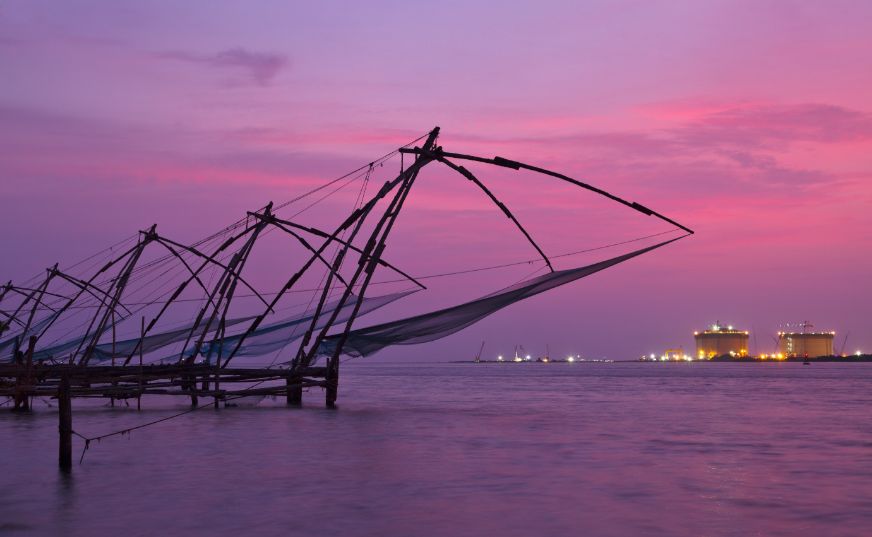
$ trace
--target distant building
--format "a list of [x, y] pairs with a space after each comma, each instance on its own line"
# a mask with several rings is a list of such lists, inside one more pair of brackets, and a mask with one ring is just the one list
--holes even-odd
[[778, 342], [779, 352], [782, 353], [787, 357], [810, 357], [831, 356], [834, 354], [833, 347], [835, 332], [778, 332]]
[[719, 323], [716, 323], [702, 332], [694, 332], [698, 359], [708, 359], [719, 356], [728, 355], [739, 357], [747, 356], [748, 348], [749, 332], [735, 329], [730, 325], [724, 326]]

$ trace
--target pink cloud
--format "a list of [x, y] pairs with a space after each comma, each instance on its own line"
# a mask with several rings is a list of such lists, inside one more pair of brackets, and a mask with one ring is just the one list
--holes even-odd
[[643, 116], [655, 118], [661, 120], [684, 122], [695, 120], [733, 109], [755, 105], [756, 103], [746, 100], [727, 100], [712, 98], [683, 98], [644, 104], [633, 107], [633, 111]]
[[740, 146], [760, 146], [775, 143], [794, 143], [804, 141], [827, 143], [854, 141], [866, 141], [872, 139], [872, 114], [829, 104], [809, 103], [797, 105], [778, 105], [737, 107], [706, 115], [677, 130], [678, 136], [689, 144], [730, 144]]
[[[564, 157], [554, 161], [554, 165], [577, 170], [580, 177], [588, 176], [597, 184], [609, 181], [646, 191], [658, 196], [657, 192], [668, 192], [670, 196], [679, 188], [683, 197], [694, 197], [695, 193], [709, 197], [730, 192], [740, 192], [746, 195], [797, 196], [808, 186], [827, 183], [837, 185], [843, 171], [832, 167], [829, 161], [804, 158], [805, 153], [794, 154], [793, 147], [840, 147], [843, 159], [850, 160], [868, 152], [868, 143], [872, 138], [872, 116], [866, 112], [825, 104], [775, 105], [720, 103], [701, 105], [693, 104], [684, 108], [681, 117], [690, 118], [665, 128], [591, 132], [587, 131], [531, 138], [515, 138], [503, 141], [506, 150], [531, 154], [555, 149]], [[791, 190], [779, 192], [772, 190], [787, 186]]]

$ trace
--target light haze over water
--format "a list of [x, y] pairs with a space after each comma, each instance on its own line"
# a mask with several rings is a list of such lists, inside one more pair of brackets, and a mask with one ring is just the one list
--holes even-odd
[[[355, 362], [342, 365], [338, 411], [324, 410], [322, 391], [306, 392], [303, 409], [290, 409], [266, 399], [256, 408], [205, 409], [93, 445], [68, 478], [57, 470], [57, 414], [38, 400], [31, 416], [0, 412], [0, 432], [4, 441], [0, 498], [0, 533], [20, 535], [339, 535], [346, 536], [715, 535], [869, 535], [872, 531], [872, 401], [870, 364], [800, 363], [392, 364]], [[89, 437], [149, 421], [185, 408], [167, 408], [166, 400], [145, 399], [143, 411], [74, 400], [73, 429]], [[76, 438], [76, 459], [83, 445]]]

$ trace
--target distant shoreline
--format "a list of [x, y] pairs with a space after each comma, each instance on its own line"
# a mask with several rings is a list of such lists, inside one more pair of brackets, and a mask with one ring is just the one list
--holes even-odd
[[652, 360], [613, 360], [609, 359], [577, 360], [570, 362], [566, 360], [551, 360], [547, 361], [535, 360], [516, 362], [512, 360], [455, 360], [447, 363], [510, 364], [514, 365], [525, 364], [541, 364], [546, 365], [551, 363], [570, 364], [613, 363], [709, 363], [713, 362], [720, 363], [801, 363], [807, 361], [811, 363], [819, 362], [834, 363], [859, 363], [872, 362], [872, 354], [861, 354], [863, 355], [835, 356], [826, 356], [811, 358], [793, 357], [781, 359], [745, 357], [739, 358], [730, 356], [713, 358], [706, 360], [670, 360], [666, 361]]
[[837, 356], [827, 356], [803, 358], [804, 357], [791, 357], [782, 359], [745, 357], [739, 358], [729, 356], [723, 357], [716, 357], [707, 361], [718, 362], [739, 362], [743, 363], [754, 362], [833, 362], [841, 363], [860, 362], [872, 362], [872, 354], [863, 354], [859, 355]]

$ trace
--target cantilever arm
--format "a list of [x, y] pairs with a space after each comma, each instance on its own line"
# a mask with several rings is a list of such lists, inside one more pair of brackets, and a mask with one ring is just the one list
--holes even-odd
[[[211, 255], [204, 254], [195, 248], [171, 240], [167, 238], [155, 235], [156, 239], [167, 242], [203, 258], [202, 262], [198, 268], [193, 271], [191, 276], [184, 280], [168, 299], [164, 302], [161, 308], [148, 324], [145, 330], [145, 334], [149, 334], [158, 321], [183, 292], [199, 273], [212, 263], [228, 271], [242, 282], [263, 301], [263, 297], [256, 292], [242, 277], [217, 260], [217, 256], [237, 241], [252, 231], [253, 227], [247, 227], [240, 232], [227, 238]], [[139, 349], [140, 342], [133, 349], [129, 354], [122, 365], [128, 365]], [[214, 297], [212, 293], [207, 293], [207, 301], [214, 306]]]
[[[230, 274], [237, 278], [266, 305], [267, 302], [259, 292], [255, 289], [239, 274], [235, 271], [231, 270], [224, 264], [215, 259], [217, 253], [210, 256], [201, 252], [194, 247], [185, 245], [163, 237], [157, 237], [156, 240], [174, 245], [204, 259], [204, 264], [212, 263], [226, 270], [230, 270]], [[175, 254], [186, 266], [193, 276], [196, 276], [204, 266], [203, 264], [195, 271], [191, 270], [178, 254]], [[201, 283], [201, 286], [208, 295], [209, 293]]]
[[[24, 328], [29, 328], [29, 324], [22, 322], [17, 318], [23, 307], [35, 296], [39, 293], [39, 297], [35, 299], [31, 314], [31, 319], [36, 310], [41, 304], [46, 309], [50, 310], [57, 315], [58, 310], [47, 304], [43, 298], [46, 294], [61, 298], [67, 298], [59, 294], [47, 292], [44, 288], [40, 294], [39, 289], [23, 288], [13, 287], [10, 282], [4, 289], [3, 296], [10, 291], [25, 297], [16, 310], [11, 314], [4, 312], [1, 313], [9, 319], [8, 323], [15, 322], [20, 326]], [[27, 294], [25, 291], [31, 291]]]
[[550, 261], [543, 251], [507, 207], [507, 206], [500, 202], [490, 190], [468, 170], [462, 166], [459, 166], [437, 154], [435, 159], [461, 174], [479, 187], [502, 211], [517, 227], [541, 256], [551, 271], [555, 271]]
[[[7, 290], [25, 297], [29, 296], [27, 292], [33, 292], [37, 291], [36, 289], [23, 287], [12, 286]], [[70, 297], [52, 292], [46, 291], [42, 294], [49, 296], [57, 298], [66, 299]], [[41, 304], [45, 307], [50, 309], [50, 305], [43, 303]]]
[[[33, 297], [39, 293], [39, 289], [27, 288], [19, 288], [13, 287], [9, 289], [15, 293], [19, 294], [25, 298], [12, 313], [11, 317], [16, 318], [23, 309], [30, 301]], [[52, 310], [54, 312], [58, 312], [43, 301], [38, 299], [37, 299], [34, 307], [41, 305], [48, 309]], [[47, 290], [42, 292], [43, 295], [48, 294]]]
[[181, 254], [174, 249], [171, 245], [166, 242], [160, 237], [156, 235], [155, 241], [169, 251], [175, 258], [179, 260], [191, 276], [196, 281], [207, 296], [209, 295], [209, 291], [199, 277], [199, 273], [194, 271], [188, 263], [184, 259]]
[[[102, 305], [106, 305], [106, 298], [111, 299], [111, 296], [104, 290], [94, 285], [69, 275], [57, 269], [56, 275], [85, 291], [99, 301]], [[132, 313], [129, 308], [128, 308], [119, 302], [119, 305], [130, 314]], [[92, 289], [98, 291], [104, 295], [104, 297], [98, 296]]]
[[281, 223], [274, 219], [269, 221], [270, 224], [274, 225], [278, 228], [296, 238], [298, 242], [320, 260], [347, 289], [348, 283], [341, 275], [338, 270], [332, 266], [330, 262], [325, 259], [321, 253], [313, 247], [301, 236]]
[[[304, 226], [290, 221], [277, 218], [274, 218], [274, 222], [282, 224], [289, 227], [296, 228], [322, 238], [332, 238], [329, 234], [316, 228]], [[388, 268], [408, 279], [423, 289], [427, 287], [410, 275], [393, 265], [379, 258], [378, 263], [383, 266]], [[332, 240], [342, 245], [347, 246], [352, 250], [363, 256], [365, 253], [360, 248], [341, 239], [335, 236]], [[370, 255], [367, 259], [371, 257]]]
[[[338, 239], [339, 233], [366, 218], [378, 202], [382, 199], [399, 184], [404, 181], [412, 171], [420, 169], [427, 162], [420, 160], [408, 168], [395, 179], [385, 182], [381, 189], [366, 203], [353, 211], [321, 245], [317, 250], [320, 254], [334, 241]], [[312, 255], [298, 271], [291, 276], [285, 284], [273, 298], [267, 310], [256, 318], [245, 332], [238, 338], [235, 346], [226, 359], [221, 367], [225, 367], [236, 354], [248, 336], [256, 330], [279, 300], [292, 288], [315, 261], [316, 257]], [[433, 133], [438, 133], [438, 128], [431, 132], [431, 137], [435, 137]]]
[[[137, 244], [118, 256], [108, 262], [99, 270], [94, 274], [87, 281], [83, 282], [85, 286], [81, 287], [79, 291], [72, 296], [68, 298], [67, 302], [56, 312], [55, 318], [48, 323], [43, 329], [41, 335], [46, 333], [56, 320], [79, 299], [79, 297], [85, 293], [87, 287], [97, 287], [93, 282], [102, 274], [109, 270], [113, 266], [136, 250], [140, 246]], [[56, 272], [56, 264], [53, 270]]]
[[[15, 322], [21, 326], [25, 326], [22, 322], [10, 314], [1, 310], [0, 311], [0, 315], [2, 315], [8, 319], [7, 328], [9, 325], [8, 323]], [[2, 292], [0, 292], [0, 303], [8, 292], [13, 289], [12, 282], [11, 279], [3, 288]], [[2, 335], [2, 330], [0, 330], [0, 335]]]
[[[439, 151], [438, 155], [442, 157], [448, 157], [490, 164], [517, 170], [524, 169], [532, 171], [557, 178], [601, 195], [649, 216], [654, 216], [693, 234], [693, 230], [671, 219], [636, 202], [630, 202], [601, 189], [559, 173], [539, 167], [507, 159], [497, 156], [492, 159], [470, 155]], [[402, 148], [398, 151], [405, 153], [420, 154], [423, 152], [418, 148]]]

